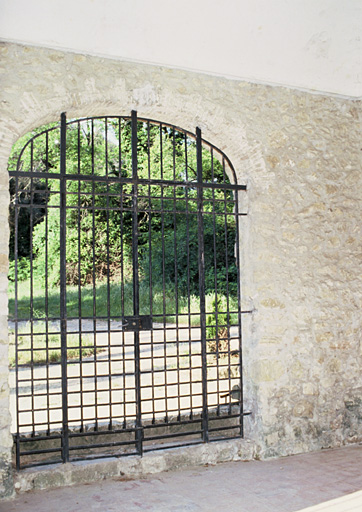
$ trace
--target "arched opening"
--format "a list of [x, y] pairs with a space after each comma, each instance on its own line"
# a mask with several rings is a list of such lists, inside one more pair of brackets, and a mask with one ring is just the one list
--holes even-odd
[[240, 210], [240, 196], [247, 188], [238, 184], [231, 162], [221, 151], [203, 139], [199, 128], [194, 134], [171, 125], [138, 117], [133, 111], [131, 116], [96, 117], [67, 121], [63, 113], [60, 124], [37, 130], [26, 143], [21, 143], [10, 162], [11, 222], [10, 261], [10, 323], [13, 351], [11, 359], [13, 430], [16, 447], [17, 467], [83, 458], [137, 453], [184, 444], [243, 436], [242, 363], [240, 293], [240, 223], [245, 213]]

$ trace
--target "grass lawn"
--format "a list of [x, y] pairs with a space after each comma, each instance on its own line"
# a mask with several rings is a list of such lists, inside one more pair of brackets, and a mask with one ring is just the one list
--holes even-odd
[[[60, 318], [60, 292], [59, 287], [49, 289], [47, 294], [39, 281], [34, 281], [31, 286], [30, 280], [18, 282], [18, 320], [22, 320], [19, 328], [18, 343], [18, 364], [35, 364], [54, 363], [60, 361], [60, 334], [52, 333], [45, 334], [46, 318], [52, 319]], [[118, 282], [110, 282], [109, 291], [105, 282], [98, 284], [94, 289], [92, 285], [83, 286], [81, 290], [76, 286], [67, 286], [67, 318], [109, 318], [118, 318], [133, 314], [133, 296], [132, 283], [128, 282], [122, 287]], [[141, 282], [139, 290], [141, 315], [149, 315], [151, 311], [150, 304], [152, 303], [153, 322], [163, 322], [174, 323], [178, 313], [178, 323], [193, 326], [198, 326], [200, 322], [200, 302], [199, 297], [193, 295], [188, 298], [180, 295], [176, 300], [175, 290], [171, 287], [166, 288], [164, 297], [162, 284], [153, 286], [151, 298], [148, 283]], [[79, 359], [80, 355], [86, 357], [93, 355], [95, 350], [93, 336], [82, 333], [81, 340], [78, 334], [67, 335], [68, 359]], [[213, 314], [213, 305], [214, 295], [209, 293], [206, 297], [207, 323], [215, 324], [215, 314]], [[14, 283], [9, 281], [9, 321], [15, 317], [15, 296]], [[10, 365], [14, 367], [15, 361], [14, 332], [10, 332]], [[233, 296], [229, 301], [229, 311], [237, 311], [237, 301]], [[237, 314], [230, 314], [232, 324], [237, 320]], [[227, 316], [219, 312], [219, 319]], [[223, 303], [226, 308], [226, 300], [224, 296]], [[32, 290], [33, 297], [32, 302], [30, 300]]]
[[[81, 290], [76, 286], [67, 286], [67, 318], [91, 318], [95, 316], [99, 318], [116, 318], [133, 315], [133, 296], [132, 283], [128, 282], [122, 287], [118, 282], [111, 282], [108, 292], [107, 283], [103, 282], [98, 284], [94, 289], [92, 285], [83, 286]], [[154, 317], [154, 321], [162, 321], [164, 316], [168, 323], [174, 322], [176, 314], [182, 315], [178, 318], [179, 323], [188, 323], [188, 313], [192, 314], [191, 325], [199, 325], [199, 314], [200, 308], [199, 297], [192, 295], [188, 298], [179, 295], [177, 301], [174, 289], [170, 287], [166, 288], [164, 297], [162, 285], [154, 285], [151, 298], [148, 283], [142, 281], [139, 288], [140, 315], [149, 315], [152, 307], [152, 315], [160, 315], [159, 319]], [[18, 282], [18, 312], [17, 316], [19, 320], [28, 320], [32, 318], [60, 318], [60, 292], [59, 287], [49, 289], [47, 295], [41, 282], [34, 281], [32, 285], [33, 300], [31, 304], [30, 298], [31, 285], [30, 280]], [[14, 283], [9, 281], [9, 320], [13, 319], [15, 315], [15, 296]], [[206, 308], [208, 313], [213, 314], [212, 302], [214, 298], [214, 294], [207, 294], [206, 299]], [[237, 311], [237, 299], [230, 297], [229, 310]]]

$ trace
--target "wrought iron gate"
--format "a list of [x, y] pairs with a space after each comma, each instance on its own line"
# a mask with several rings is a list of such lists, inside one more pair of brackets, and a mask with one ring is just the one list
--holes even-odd
[[202, 139], [200, 128], [194, 134], [167, 124], [140, 118], [133, 111], [130, 117], [98, 117], [67, 121], [63, 113], [60, 126], [51, 126], [32, 137], [23, 147], [14, 169], [10, 169], [11, 209], [10, 217], [12, 230], [10, 253], [14, 290], [12, 318], [15, 349], [13, 366], [15, 423], [14, 434], [17, 467], [113, 454], [128, 455], [187, 443], [206, 442], [243, 435], [243, 415], [241, 356], [241, 327], [239, 263], [240, 227], [245, 212], [240, 211], [240, 196], [247, 188], [238, 184], [231, 162], [220, 150]]

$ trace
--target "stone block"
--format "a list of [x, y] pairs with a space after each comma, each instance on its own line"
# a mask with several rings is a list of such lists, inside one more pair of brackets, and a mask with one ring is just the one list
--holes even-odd
[[306, 400], [299, 400], [295, 405], [293, 409], [293, 415], [297, 417], [309, 418], [313, 418], [314, 412], [314, 404]]
[[264, 359], [256, 362], [255, 377], [256, 380], [261, 383], [264, 382], [272, 382], [276, 381], [286, 373], [286, 368], [282, 362], [275, 360]]

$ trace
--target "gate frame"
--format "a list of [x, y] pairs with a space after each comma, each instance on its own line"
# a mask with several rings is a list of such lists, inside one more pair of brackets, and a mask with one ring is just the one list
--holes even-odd
[[[202, 442], [209, 442], [207, 392], [206, 320], [205, 291], [204, 244], [203, 222], [203, 193], [204, 185], [202, 161], [202, 147], [203, 143], [216, 150], [228, 164], [233, 174], [234, 184], [223, 186], [236, 191], [246, 191], [246, 185], [237, 185], [237, 178], [233, 167], [227, 156], [220, 150], [208, 142], [203, 140], [200, 128], [196, 128], [196, 136], [188, 131], [166, 123], [143, 118], [137, 118], [137, 112], [133, 110], [131, 114], [131, 135], [133, 183], [138, 183], [137, 164], [137, 121], [144, 122], [161, 126], [168, 126], [186, 135], [191, 135], [196, 142], [197, 168], [197, 207], [199, 254], [198, 258], [199, 274], [201, 338], [202, 354], [202, 394], [203, 398], [202, 427]], [[62, 112], [60, 127], [60, 239], [64, 241], [60, 245], [60, 261], [65, 263], [60, 265], [60, 310], [61, 354], [62, 382], [62, 422], [63, 426], [61, 436], [62, 444], [62, 463], [69, 462], [69, 441], [67, 387], [67, 353], [66, 268], [66, 197], [67, 193], [66, 188], [67, 177], [66, 170], [66, 141], [67, 125], [85, 120], [92, 120], [100, 117], [78, 118], [67, 123], [66, 114]], [[139, 332], [135, 331], [135, 344], [136, 436], [137, 451], [141, 456], [143, 452], [142, 443], [141, 391], [139, 361], [140, 352], [139, 341]], [[243, 411], [243, 393], [241, 337], [241, 315], [252, 311], [241, 311], [239, 306], [238, 320], [240, 339], [240, 356], [239, 360], [240, 368], [240, 434], [230, 439], [243, 437], [243, 417], [251, 413]], [[236, 255], [238, 272], [238, 302], [240, 307], [240, 294], [241, 282], [240, 261], [239, 216], [247, 215], [238, 211], [239, 203], [239, 194], [235, 199], [235, 210], [234, 214], [237, 226], [235, 243], [237, 247]], [[138, 257], [136, 256], [133, 263], [133, 286], [134, 316], [139, 318], [139, 282]], [[137, 192], [133, 184], [133, 254], [138, 255], [137, 206]], [[28, 454], [20, 451], [20, 443], [21, 437], [18, 433], [16, 437], [17, 455], [17, 468], [20, 469], [20, 456]], [[25, 144], [19, 156], [19, 163], [23, 152], [29, 142], [41, 135], [37, 134]], [[18, 171], [10, 172], [10, 176], [18, 176]], [[217, 189], [221, 186], [209, 184], [209, 187]], [[104, 119], [115, 117], [120, 116], [104, 116]], [[175, 186], [175, 181], [169, 184]]]

